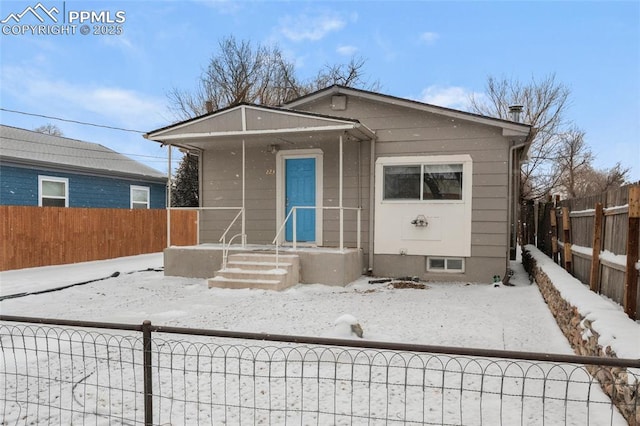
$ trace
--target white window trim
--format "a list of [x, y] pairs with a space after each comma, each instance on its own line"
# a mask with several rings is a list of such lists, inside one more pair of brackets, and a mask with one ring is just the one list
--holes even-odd
[[[49, 176], [43, 175], [38, 175], [38, 203], [39, 207], [43, 207], [43, 189], [42, 191], [43, 182], [47, 181], [54, 182], [60, 182], [65, 184], [65, 193], [64, 197], [65, 203], [65, 207], [69, 207], [69, 179], [67, 178]], [[52, 197], [48, 196], [44, 198], [58, 199], [62, 199], [62, 197]]]
[[[316, 208], [316, 226], [316, 238], [315, 245], [322, 246], [323, 242], [323, 208], [322, 210], [323, 203], [323, 150], [314, 148], [312, 149], [288, 150], [278, 151], [276, 155], [276, 229], [279, 229], [285, 219], [285, 163], [286, 159], [307, 158], [314, 158], [316, 161]], [[285, 243], [285, 232], [282, 232], [279, 237], [279, 244]], [[299, 246], [306, 244], [298, 242]]]
[[[471, 257], [472, 193], [473, 185], [473, 161], [471, 156], [466, 154], [448, 155], [392, 156], [379, 157], [376, 161], [375, 174], [374, 253], [396, 255], [404, 248], [412, 255], [429, 256]], [[403, 165], [408, 164], [442, 164], [445, 163], [463, 163], [463, 187], [462, 200], [401, 200], [393, 201], [383, 200], [383, 166], [393, 164]], [[433, 222], [424, 229], [426, 235], [431, 233], [430, 238], [407, 239], [402, 237], [403, 227], [412, 220], [416, 218], [419, 213], [427, 217], [440, 218], [442, 227], [436, 228]], [[455, 234], [455, 238], [447, 238], [448, 227]], [[408, 222], [398, 222], [397, 217], [401, 217]], [[405, 217], [410, 211], [412, 217]]]
[[148, 187], [143, 186], [131, 185], [130, 188], [130, 209], [133, 209], [134, 200], [133, 199], [133, 194], [134, 190], [138, 190], [145, 191], [147, 195], [147, 205], [146, 209], [150, 209], [150, 188]]
[[[465, 258], [463, 257], [434, 256], [427, 256], [426, 261], [426, 268], [427, 272], [442, 273], [465, 273]], [[445, 269], [434, 268], [430, 268], [430, 259], [440, 259], [444, 260], [445, 264]], [[462, 265], [462, 269], [448, 269], [448, 260], [460, 260]]]

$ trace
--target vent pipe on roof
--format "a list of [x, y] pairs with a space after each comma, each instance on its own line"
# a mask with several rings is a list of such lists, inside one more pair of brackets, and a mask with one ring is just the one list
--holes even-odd
[[208, 99], [205, 103], [205, 105], [207, 113], [212, 113], [213, 111], [213, 102], [209, 100]]
[[521, 105], [512, 105], [510, 106], [509, 107], [509, 113], [511, 121], [517, 122], [520, 123], [521, 121], [521, 113], [523, 110], [523, 106]]

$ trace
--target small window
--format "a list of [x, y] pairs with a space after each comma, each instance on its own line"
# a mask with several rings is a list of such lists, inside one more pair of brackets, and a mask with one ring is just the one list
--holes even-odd
[[39, 176], [39, 206], [46, 207], [68, 207], [68, 179], [64, 178], [44, 176]]
[[427, 271], [432, 272], [464, 272], [464, 258], [456, 258], [434, 257], [427, 257]]
[[150, 205], [149, 200], [149, 188], [140, 186], [131, 186], [131, 209], [149, 209]]

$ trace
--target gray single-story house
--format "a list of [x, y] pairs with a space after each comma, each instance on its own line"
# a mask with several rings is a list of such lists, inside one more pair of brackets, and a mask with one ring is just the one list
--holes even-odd
[[47, 134], [0, 124], [0, 205], [14, 205], [23, 206], [142, 209], [165, 209], [167, 175], [99, 144]]
[[298, 258], [293, 262], [294, 276], [288, 282], [346, 284], [364, 272], [387, 277], [417, 277], [422, 280], [491, 282], [494, 276], [505, 277], [517, 243], [515, 237], [520, 167], [529, 147], [531, 126], [517, 122], [497, 119], [392, 96], [337, 85], [309, 94], [276, 108], [242, 103], [147, 133], [146, 138], [199, 155], [200, 173], [199, 246], [188, 248], [169, 247], [165, 252], [165, 273], [172, 275], [214, 277], [210, 285], [240, 287], [269, 278], [243, 269], [258, 269], [250, 263], [269, 263], [266, 258], [251, 257], [278, 247], [279, 252]]

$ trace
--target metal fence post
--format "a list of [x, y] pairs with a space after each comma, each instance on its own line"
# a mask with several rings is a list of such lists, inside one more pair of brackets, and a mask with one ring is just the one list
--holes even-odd
[[145, 426], [151, 426], [153, 423], [153, 401], [152, 378], [152, 367], [151, 360], [152, 362], [151, 343], [151, 323], [149, 320], [145, 320], [142, 325], [143, 341], [143, 356], [144, 398], [145, 420]]

